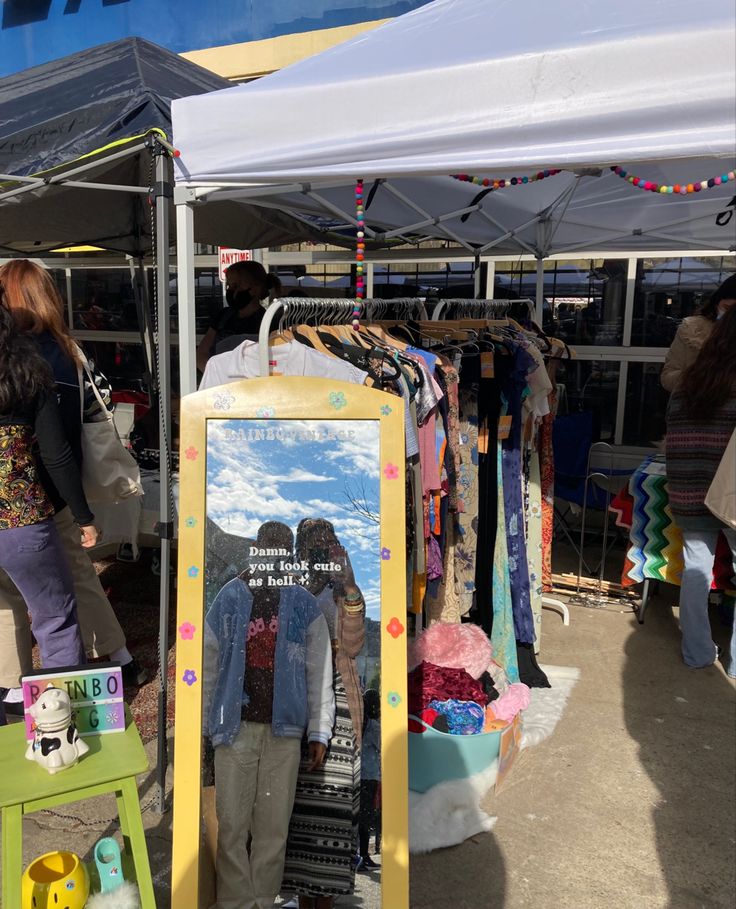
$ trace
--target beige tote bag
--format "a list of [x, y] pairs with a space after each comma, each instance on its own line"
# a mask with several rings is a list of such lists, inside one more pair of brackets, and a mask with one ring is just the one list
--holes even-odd
[[[79, 377], [82, 418], [82, 483], [88, 503], [114, 504], [133, 496], [141, 496], [143, 492], [138, 464], [122, 443], [116, 431], [112, 414], [107, 408], [98, 389], [86, 358], [83, 353]], [[100, 407], [99, 419], [94, 422], [84, 422], [84, 375], [86, 375]]]
[[736, 428], [725, 450], [719, 466], [706, 496], [705, 503], [711, 513], [732, 528], [736, 529]]

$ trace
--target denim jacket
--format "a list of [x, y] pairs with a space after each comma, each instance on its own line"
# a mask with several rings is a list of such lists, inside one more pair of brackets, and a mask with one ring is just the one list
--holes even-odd
[[[307, 730], [309, 740], [328, 744], [334, 727], [335, 715], [331, 646], [327, 624], [314, 597], [302, 587], [295, 585], [280, 589], [279, 624], [274, 663], [274, 688], [272, 729], [273, 735], [301, 738]], [[211, 738], [213, 746], [231, 744], [240, 729], [242, 707], [248, 700], [244, 687], [246, 664], [246, 640], [253, 599], [247, 584], [238, 577], [224, 585], [215, 598], [205, 618], [204, 649], [203, 721], [205, 734]]]

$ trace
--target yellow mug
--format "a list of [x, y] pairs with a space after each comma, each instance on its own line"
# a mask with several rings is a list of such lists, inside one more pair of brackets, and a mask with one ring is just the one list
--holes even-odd
[[87, 868], [77, 855], [70, 852], [56, 851], [44, 854], [34, 859], [24, 871], [22, 879], [22, 909], [83, 909], [89, 896], [90, 884]]

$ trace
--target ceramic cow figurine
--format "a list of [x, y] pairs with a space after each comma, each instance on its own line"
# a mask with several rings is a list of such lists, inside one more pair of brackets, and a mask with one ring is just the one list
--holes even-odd
[[72, 718], [71, 702], [68, 694], [60, 688], [49, 685], [29, 710], [35, 724], [35, 733], [33, 741], [29, 744], [25, 755], [27, 759], [34, 760], [52, 775], [73, 765], [85, 754], [89, 751], [89, 746], [79, 737]]

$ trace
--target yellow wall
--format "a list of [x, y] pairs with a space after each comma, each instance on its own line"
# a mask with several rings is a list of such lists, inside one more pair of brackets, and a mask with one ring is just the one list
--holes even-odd
[[297, 61], [313, 55], [389, 21], [384, 19], [371, 22], [287, 35], [274, 38], [217, 47], [183, 53], [182, 56], [226, 78], [234, 80], [245, 80], [267, 74]]

